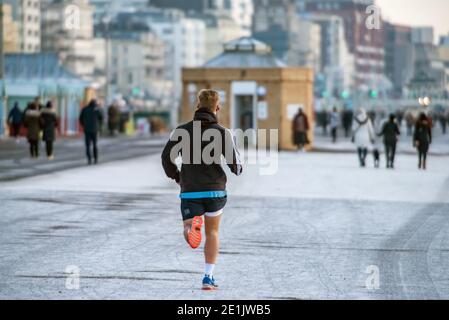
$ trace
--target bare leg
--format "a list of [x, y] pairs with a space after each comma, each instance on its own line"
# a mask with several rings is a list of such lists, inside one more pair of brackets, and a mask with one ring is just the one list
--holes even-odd
[[216, 217], [205, 217], [205, 223], [206, 239], [204, 251], [205, 257], [205, 262], [208, 264], [215, 264], [218, 256], [219, 250], [219, 228], [221, 220], [221, 215]]
[[188, 234], [192, 226], [193, 219], [189, 219], [189, 220], [184, 221], [184, 236], [187, 243], [188, 243]]

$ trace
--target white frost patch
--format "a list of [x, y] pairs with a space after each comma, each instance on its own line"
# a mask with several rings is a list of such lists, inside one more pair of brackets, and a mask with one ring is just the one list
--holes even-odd
[[[447, 183], [449, 176], [449, 157], [429, 157], [429, 171], [418, 171], [416, 156], [397, 155], [396, 170], [385, 170], [383, 158], [380, 169], [373, 169], [372, 159], [369, 155], [368, 168], [362, 169], [358, 167], [356, 154], [283, 153], [279, 153], [279, 168], [276, 174], [271, 176], [261, 176], [257, 165], [246, 165], [242, 177], [235, 177], [225, 168], [229, 178], [228, 189], [230, 196], [281, 197], [327, 199], [343, 199], [417, 202], [421, 203], [434, 202], [449, 202], [449, 197], [445, 192], [449, 187]], [[61, 190], [134, 193], [179, 193], [179, 186], [165, 177], [159, 155], [155, 155], [136, 159], [80, 168], [0, 184], [0, 190]], [[254, 157], [254, 153], [250, 153], [250, 157]]]

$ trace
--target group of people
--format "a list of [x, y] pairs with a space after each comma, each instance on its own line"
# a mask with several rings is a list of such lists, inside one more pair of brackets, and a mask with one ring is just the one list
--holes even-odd
[[[371, 148], [373, 152], [375, 168], [378, 168], [380, 164], [380, 153], [378, 143], [378, 139], [380, 136], [383, 140], [386, 158], [386, 168], [393, 169], [398, 141], [401, 134], [400, 129], [400, 125], [397, 119], [397, 114], [390, 114], [389, 118], [382, 126], [379, 132], [376, 132], [372, 116], [361, 107], [353, 117], [346, 109], [343, 117], [345, 124], [351, 122], [352, 140], [356, 147], [359, 160], [361, 167], [366, 167], [368, 153]], [[414, 122], [413, 141], [413, 145], [417, 149], [419, 158], [419, 169], [427, 169], [427, 158], [429, 147], [432, 142], [432, 119], [422, 111]], [[293, 141], [300, 151], [309, 143], [308, 134], [310, 128], [309, 121], [306, 114], [300, 109], [292, 122]], [[340, 125], [340, 115], [335, 107], [330, 116], [330, 122], [332, 141], [336, 143], [337, 133], [337, 129]]]
[[58, 125], [58, 122], [55, 110], [54, 110], [52, 101], [47, 102], [46, 106], [43, 106], [40, 102], [40, 98], [36, 98], [33, 102], [28, 103], [26, 109], [22, 112], [17, 101], [15, 102], [13, 107], [9, 113], [8, 118], [8, 122], [11, 128], [11, 135], [16, 138], [19, 136], [22, 126], [27, 129], [27, 137], [29, 144], [30, 155], [33, 160], [39, 157], [39, 143], [41, 136], [44, 143], [45, 141], [47, 158], [50, 160], [54, 160], [54, 149], [53, 147], [56, 135], [56, 129]]
[[318, 126], [322, 128], [324, 135], [327, 135], [329, 126], [330, 130], [331, 136], [333, 144], [337, 142], [338, 134], [338, 129], [341, 125], [344, 130], [344, 136], [349, 139], [353, 123], [354, 114], [351, 108], [345, 108], [341, 114], [335, 106], [330, 113], [328, 111], [324, 110], [317, 112], [316, 117], [317, 122]]
[[[10, 135], [17, 139], [21, 134], [22, 127], [26, 129], [26, 135], [29, 145], [30, 158], [35, 159], [39, 158], [40, 148], [40, 140], [45, 141], [47, 158], [50, 160], [54, 160], [54, 143], [58, 126], [58, 118], [52, 101], [48, 101], [44, 107], [40, 102], [40, 98], [38, 97], [32, 102], [28, 103], [24, 111], [21, 110], [18, 102], [15, 102], [13, 107], [8, 114], [8, 123], [10, 127]], [[86, 153], [88, 164], [98, 164], [98, 146], [97, 148], [98, 134], [102, 131], [103, 114], [97, 100], [93, 99], [80, 113], [79, 121], [84, 130]], [[117, 106], [113, 105], [108, 110], [108, 129], [111, 136], [114, 136], [118, 128], [120, 114]]]
[[[383, 125], [379, 133], [375, 132], [374, 127], [370, 118], [364, 109], [360, 109], [354, 119], [353, 136], [353, 141], [357, 147], [360, 164], [363, 168], [366, 166], [366, 159], [369, 148], [373, 148], [375, 166], [379, 168], [379, 157], [380, 153], [376, 142], [378, 137], [383, 137], [383, 142], [385, 150], [387, 168], [394, 168], [394, 164], [398, 139], [401, 133], [400, 128], [397, 122], [395, 114], [391, 114], [388, 120]], [[415, 123], [415, 127], [413, 137], [413, 146], [417, 149], [419, 158], [418, 165], [418, 169], [427, 170], [427, 157], [430, 145], [432, 142], [432, 123], [430, 118], [422, 111]]]

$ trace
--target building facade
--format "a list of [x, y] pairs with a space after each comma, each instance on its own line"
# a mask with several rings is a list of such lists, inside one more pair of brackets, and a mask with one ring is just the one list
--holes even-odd
[[252, 33], [254, 38], [268, 44], [272, 49], [275, 56], [290, 65], [298, 65], [302, 51], [302, 45], [298, 40], [302, 31], [300, 28], [300, 22], [295, 9], [293, 2], [289, 0], [276, 0], [272, 1], [264, 0], [254, 0], [254, 6], [255, 10], [253, 18], [253, 31]]
[[[170, 90], [169, 96], [171, 109], [172, 127], [176, 124], [182, 88], [181, 75], [181, 70], [183, 66], [195, 67], [203, 64], [205, 60], [206, 32], [206, 23], [202, 20], [188, 17], [184, 12], [176, 9], [168, 9], [148, 8], [148, 9], [129, 12], [124, 12], [120, 13], [112, 20], [111, 25], [117, 22], [128, 24], [141, 25], [149, 28], [159, 39], [163, 41], [164, 59], [164, 65], [163, 74], [166, 86], [164, 91]], [[105, 37], [102, 35], [96, 31], [96, 37]]]
[[110, 69], [110, 83], [112, 87], [112, 91], [126, 97], [136, 97], [151, 100], [162, 100], [164, 94], [168, 94], [163, 90], [164, 80], [164, 43], [152, 32], [124, 31], [115, 31], [108, 39], [110, 48], [107, 63]]
[[187, 13], [202, 13], [225, 14], [232, 18], [240, 28], [240, 36], [248, 36], [251, 34], [252, 24], [252, 18], [254, 10], [253, 0], [191, 0], [187, 1], [183, 0], [148, 0], [148, 5], [160, 8], [166, 8], [179, 9]]
[[305, 19], [309, 19], [317, 24], [321, 27], [321, 56], [321, 68], [320, 72], [323, 77], [323, 79], [317, 94], [322, 97], [328, 97], [332, 96], [339, 99], [346, 92], [351, 92], [355, 87], [355, 61], [354, 56], [350, 51], [345, 36], [345, 27], [343, 19], [340, 16], [315, 13], [316, 14], [299, 14]]
[[42, 22], [42, 52], [57, 52], [64, 66], [73, 73], [87, 80], [92, 80], [95, 62], [93, 52], [93, 38], [94, 34], [93, 25], [93, 17], [94, 7], [90, 5], [88, 0], [58, 0], [46, 5], [43, 11]]
[[393, 98], [402, 98], [406, 92], [406, 88], [414, 73], [414, 47], [412, 41], [412, 28], [410, 27], [385, 22], [385, 74], [390, 79], [393, 84]]
[[8, 4], [0, 4], [0, 9], [3, 14], [3, 26], [1, 26], [3, 34], [3, 49], [4, 53], [15, 53], [20, 52], [20, 42], [19, 23], [13, 19], [12, 5]]
[[321, 13], [338, 16], [343, 19], [345, 33], [345, 37], [350, 53], [354, 55], [355, 63], [355, 81], [357, 87], [366, 86], [373, 88], [379, 86], [384, 80], [385, 59], [384, 36], [381, 17], [378, 16], [380, 27], [379, 29], [367, 27], [367, 20], [369, 16], [366, 11], [369, 6], [374, 5], [374, 0], [369, 0], [297, 0], [296, 5], [299, 12]]
[[3, 3], [11, 5], [13, 20], [18, 23], [19, 31], [19, 40], [20, 52], [27, 53], [32, 53], [39, 52], [41, 48], [41, 34], [40, 30], [41, 24], [41, 0], [3, 0]]
[[241, 36], [241, 28], [229, 15], [221, 13], [187, 13], [188, 17], [191, 18], [201, 20], [205, 23], [205, 39], [204, 62], [222, 53], [224, 44]]

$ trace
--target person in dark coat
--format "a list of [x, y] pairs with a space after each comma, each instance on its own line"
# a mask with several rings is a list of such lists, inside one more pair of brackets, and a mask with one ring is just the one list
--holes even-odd
[[108, 107], [108, 126], [109, 134], [110, 136], [114, 136], [118, 128], [118, 126], [120, 118], [119, 109], [116, 103], [114, 103]]
[[442, 130], [442, 134], [445, 135], [447, 131], [447, 119], [444, 110], [439, 113], [438, 118], [440, 122]]
[[346, 108], [343, 113], [343, 124], [345, 135], [346, 138], [350, 137], [352, 127], [353, 123], [354, 114], [352, 110], [348, 108]]
[[28, 129], [27, 136], [30, 146], [30, 152], [31, 158], [39, 158], [39, 140], [41, 128], [40, 125], [40, 112], [37, 105], [31, 102], [28, 106], [24, 116], [24, 126]]
[[379, 136], [383, 136], [385, 149], [386, 154], [387, 168], [394, 168], [394, 163], [398, 138], [400, 134], [399, 127], [396, 122], [396, 116], [393, 114], [391, 114], [388, 121], [384, 124], [380, 133]]
[[414, 144], [418, 151], [419, 159], [419, 163], [418, 168], [426, 170], [427, 168], [427, 156], [429, 149], [430, 145], [432, 142], [432, 134], [431, 130], [432, 126], [430, 120], [425, 113], [421, 113], [415, 126], [415, 130], [413, 140], [414, 140]]
[[307, 134], [309, 129], [309, 123], [307, 115], [304, 113], [302, 109], [299, 109], [299, 110], [293, 121], [293, 137], [294, 143], [298, 148], [298, 150], [302, 150], [309, 142]]
[[22, 122], [22, 111], [20, 110], [18, 102], [15, 102], [13, 107], [10, 111], [8, 115], [8, 123], [11, 127], [11, 131], [10, 135], [15, 138], [17, 138], [20, 134], [20, 130]]
[[49, 160], [54, 160], [53, 146], [55, 139], [55, 130], [57, 127], [57, 117], [51, 101], [48, 101], [46, 107], [41, 111], [40, 120], [41, 126], [43, 130], [43, 140], [46, 144], [46, 150], [47, 156]]
[[93, 147], [94, 163], [97, 164], [98, 162], [98, 150], [97, 145], [98, 135], [100, 124], [103, 120], [102, 118], [102, 114], [98, 107], [97, 102], [94, 98], [82, 111], [80, 115], [79, 120], [84, 129], [85, 138], [86, 154], [88, 161], [88, 165], [92, 164], [91, 149], [91, 143]]

